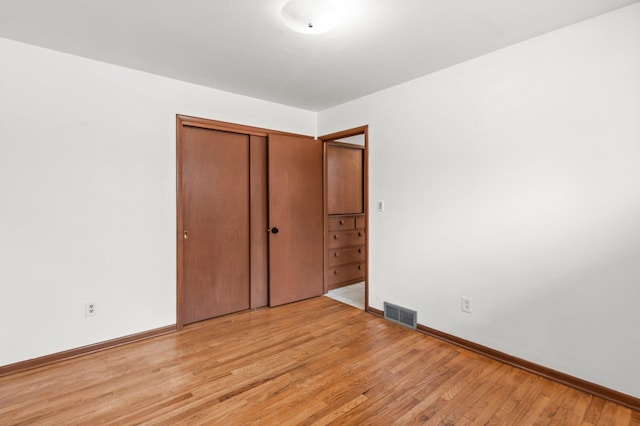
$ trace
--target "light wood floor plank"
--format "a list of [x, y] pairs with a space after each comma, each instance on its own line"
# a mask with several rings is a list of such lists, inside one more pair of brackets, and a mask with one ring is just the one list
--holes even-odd
[[190, 325], [182, 331], [0, 378], [0, 425], [173, 425], [177, 424], [202, 425], [385, 425], [421, 423], [443, 425], [486, 424], [522, 425], [545, 424], [570, 425], [640, 425], [640, 413], [472, 353], [327, 298], [322, 297], [274, 308], [242, 312]]

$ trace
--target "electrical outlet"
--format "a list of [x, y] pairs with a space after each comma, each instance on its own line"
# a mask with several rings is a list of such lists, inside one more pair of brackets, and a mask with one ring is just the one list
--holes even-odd
[[472, 313], [472, 298], [464, 296], [462, 296], [461, 301], [461, 310], [466, 313]]
[[92, 302], [85, 302], [85, 317], [91, 317], [96, 315], [97, 313], [97, 305], [95, 301], [90, 301]]

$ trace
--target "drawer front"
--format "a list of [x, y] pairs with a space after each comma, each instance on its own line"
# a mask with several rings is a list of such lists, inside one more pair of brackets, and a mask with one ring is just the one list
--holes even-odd
[[328, 269], [328, 277], [329, 285], [361, 278], [364, 279], [365, 273], [364, 263], [360, 263], [356, 264], [352, 264], [334, 267]]
[[337, 248], [353, 246], [364, 245], [365, 241], [365, 230], [358, 230], [356, 231], [330, 232], [328, 245], [330, 249]]
[[329, 251], [329, 255], [328, 264], [330, 267], [340, 265], [357, 262], [361, 262], [365, 260], [365, 247], [356, 247], [358, 248], [338, 249]]
[[366, 221], [365, 216], [356, 216], [355, 219], [355, 223], [356, 229], [364, 229], [366, 224]]
[[352, 215], [348, 217], [329, 217], [329, 231], [351, 230], [355, 229], [355, 219]]

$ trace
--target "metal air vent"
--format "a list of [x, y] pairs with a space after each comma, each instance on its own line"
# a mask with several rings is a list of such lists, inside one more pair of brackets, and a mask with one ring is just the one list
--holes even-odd
[[402, 325], [413, 329], [417, 329], [417, 312], [409, 309], [405, 308], [386, 302], [384, 302], [384, 318]]

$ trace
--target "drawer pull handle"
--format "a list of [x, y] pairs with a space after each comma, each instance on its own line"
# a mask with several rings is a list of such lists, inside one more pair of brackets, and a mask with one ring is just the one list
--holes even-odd
[[362, 269], [362, 265], [358, 265], [358, 269], [361, 270]]
[[334, 239], [336, 239], [337, 240], [339, 236], [338, 235], [334, 235]]
[[358, 232], [358, 236], [362, 236], [362, 233], [360, 232]]
[[358, 253], [362, 253], [362, 249], [360, 247], [358, 250]]
[[340, 219], [342, 220], [339, 220], [339, 224], [342, 225], [344, 225], [344, 220]]
[[335, 252], [334, 255], [335, 257], [339, 257], [339, 252]]
[[338, 270], [334, 270], [334, 275], [337, 275], [338, 274]]

